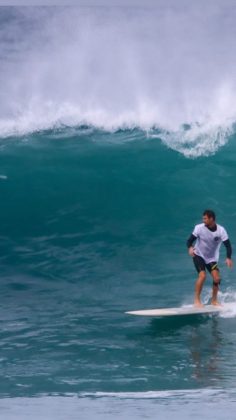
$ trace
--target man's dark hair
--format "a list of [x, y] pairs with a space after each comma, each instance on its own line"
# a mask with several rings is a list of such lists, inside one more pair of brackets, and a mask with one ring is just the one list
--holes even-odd
[[216, 218], [215, 212], [212, 210], [207, 209], [207, 211], [206, 209], [203, 213], [203, 216], [208, 216], [208, 218], [213, 218], [214, 221]]

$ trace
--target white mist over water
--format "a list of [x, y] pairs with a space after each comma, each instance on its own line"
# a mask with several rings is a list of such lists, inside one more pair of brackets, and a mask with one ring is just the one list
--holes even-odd
[[[177, 3], [157, 1], [155, 6], [146, 8], [120, 7], [0, 8], [1, 27], [0, 32], [0, 80], [1, 84], [0, 103], [0, 136], [21, 135], [31, 132], [63, 126], [77, 126], [85, 124], [108, 130], [139, 127], [145, 130], [155, 127], [162, 129], [159, 137], [169, 146], [187, 155], [196, 156], [212, 153], [226, 142], [236, 118], [235, 27], [236, 9], [231, 2], [209, 2], [205, 6], [200, 2], [196, 5], [188, 4], [184, 0]], [[183, 124], [189, 124], [188, 129], [183, 128]]]

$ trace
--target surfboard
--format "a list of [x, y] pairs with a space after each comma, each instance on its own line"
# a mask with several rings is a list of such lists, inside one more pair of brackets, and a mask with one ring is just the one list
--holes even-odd
[[189, 315], [210, 314], [219, 313], [225, 311], [235, 308], [235, 303], [226, 303], [221, 306], [209, 305], [205, 305], [202, 307], [197, 307], [193, 305], [184, 306], [180, 307], [172, 308], [148, 309], [144, 310], [130, 311], [125, 312], [126, 314], [142, 316], [158, 317], [177, 316]]

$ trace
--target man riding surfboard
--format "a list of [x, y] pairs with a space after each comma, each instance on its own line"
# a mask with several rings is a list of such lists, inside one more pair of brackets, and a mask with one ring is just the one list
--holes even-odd
[[[198, 273], [198, 277], [195, 284], [195, 293], [194, 302], [195, 306], [201, 307], [202, 305], [200, 296], [206, 277], [206, 268], [213, 278], [212, 301], [212, 305], [219, 305], [217, 297], [220, 281], [220, 275], [218, 266], [219, 252], [222, 241], [225, 246], [227, 255], [226, 260], [227, 266], [231, 268], [233, 264], [231, 257], [232, 253], [232, 247], [227, 233], [224, 227], [216, 223], [216, 217], [214, 211], [210, 210], [205, 210], [203, 213], [203, 223], [196, 225], [192, 233], [187, 241], [187, 245], [189, 254], [193, 259], [194, 265]], [[195, 247], [193, 245], [196, 240]]]

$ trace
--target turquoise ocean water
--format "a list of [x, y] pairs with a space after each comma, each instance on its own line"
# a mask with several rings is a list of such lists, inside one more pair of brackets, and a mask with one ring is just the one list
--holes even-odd
[[[161, 3], [153, 9], [117, 8], [0, 8], [1, 31], [0, 162], [1, 222], [0, 237], [1, 292], [0, 311], [0, 410], [4, 419], [162, 418], [188, 418], [201, 415], [206, 419], [234, 418], [236, 395], [235, 381], [236, 319], [236, 294], [235, 269], [229, 271], [224, 264], [225, 252], [222, 248], [220, 261], [222, 280], [220, 298], [222, 302], [232, 302], [232, 310], [225, 315], [158, 319], [137, 318], [126, 315], [125, 310], [191, 305], [196, 274], [186, 248], [186, 240], [205, 208], [214, 208], [218, 220], [228, 231], [234, 249], [236, 230], [235, 189], [236, 166], [235, 97], [234, 62], [231, 37], [235, 34], [233, 22], [234, 11], [229, 2], [206, 8], [205, 15], [181, 2], [177, 9], [170, 3], [168, 8]], [[208, 277], [203, 293], [203, 301], [207, 303], [211, 295], [211, 281]], [[192, 38], [186, 37], [186, 31], [191, 29]], [[227, 60], [227, 69], [223, 69], [222, 60]], [[223, 34], [218, 32], [220, 22]]]

